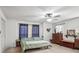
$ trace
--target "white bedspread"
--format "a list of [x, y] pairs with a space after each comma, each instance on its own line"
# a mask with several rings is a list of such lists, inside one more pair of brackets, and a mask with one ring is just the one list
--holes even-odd
[[52, 44], [48, 41], [43, 40], [39, 40], [35, 41], [36, 40], [32, 41], [34, 40], [31, 41], [23, 40], [22, 39], [21, 44], [23, 51], [26, 49], [38, 48], [46, 46], [51, 46]]

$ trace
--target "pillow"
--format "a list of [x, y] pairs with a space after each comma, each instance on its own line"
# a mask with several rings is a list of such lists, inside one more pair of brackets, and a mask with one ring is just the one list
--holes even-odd
[[42, 38], [38, 37], [34, 37], [34, 40], [42, 40]]
[[33, 40], [33, 38], [28, 38], [28, 40]]
[[21, 38], [21, 40], [28, 40], [28, 38]]
[[34, 39], [32, 38], [23, 38], [20, 40], [26, 40], [29, 41]]

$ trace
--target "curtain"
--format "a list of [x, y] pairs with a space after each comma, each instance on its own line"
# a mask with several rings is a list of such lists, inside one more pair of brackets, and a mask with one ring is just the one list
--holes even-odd
[[32, 37], [39, 37], [39, 25], [32, 25]]
[[20, 24], [19, 29], [19, 38], [24, 38], [28, 37], [28, 24]]

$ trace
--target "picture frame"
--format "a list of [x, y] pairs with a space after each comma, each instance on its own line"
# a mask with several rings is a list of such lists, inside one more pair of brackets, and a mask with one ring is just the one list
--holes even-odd
[[67, 30], [67, 35], [71, 35], [69, 36], [75, 35], [75, 30], [73, 29], [69, 29], [71, 30]]

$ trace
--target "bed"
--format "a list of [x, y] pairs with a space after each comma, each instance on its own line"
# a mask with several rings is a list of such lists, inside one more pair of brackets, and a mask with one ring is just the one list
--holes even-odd
[[26, 39], [21, 39], [21, 46], [23, 53], [25, 50], [37, 48], [48, 47], [50, 46], [51, 48], [52, 45], [49, 41], [43, 40], [40, 38], [29, 38], [31, 39], [28, 38]]

